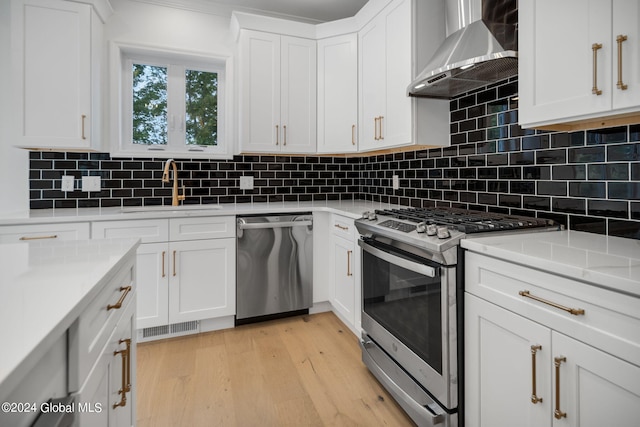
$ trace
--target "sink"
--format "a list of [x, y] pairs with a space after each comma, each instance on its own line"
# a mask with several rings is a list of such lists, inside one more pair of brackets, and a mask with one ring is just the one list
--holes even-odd
[[200, 211], [217, 210], [222, 209], [222, 206], [215, 204], [209, 204], [197, 205], [184, 205], [174, 206], [168, 205], [146, 206], [127, 207], [123, 207], [121, 210], [122, 213], [131, 213], [154, 212], [171, 212], [194, 211]]

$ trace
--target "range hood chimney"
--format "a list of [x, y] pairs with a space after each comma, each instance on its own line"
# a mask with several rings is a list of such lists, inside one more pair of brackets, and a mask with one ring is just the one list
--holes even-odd
[[444, 0], [446, 5], [447, 37], [435, 53], [425, 68], [407, 88], [408, 96], [448, 99], [469, 91], [517, 74], [518, 70], [517, 51], [517, 15], [518, 11], [517, 0]]

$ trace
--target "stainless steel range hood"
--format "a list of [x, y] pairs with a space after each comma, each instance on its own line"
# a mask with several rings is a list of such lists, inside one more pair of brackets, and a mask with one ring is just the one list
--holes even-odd
[[448, 36], [433, 56], [425, 68], [407, 89], [408, 96], [448, 99], [469, 91], [517, 74], [518, 70], [517, 53], [517, 0], [444, 0], [446, 4], [447, 32]]

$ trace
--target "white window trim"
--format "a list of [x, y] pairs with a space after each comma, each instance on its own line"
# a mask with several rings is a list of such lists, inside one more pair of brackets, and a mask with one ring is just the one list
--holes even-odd
[[[228, 56], [217, 56], [187, 51], [110, 42], [110, 74], [111, 94], [109, 138], [112, 142], [111, 147], [111, 156], [116, 157], [171, 158], [193, 158], [226, 159], [232, 158], [234, 151], [232, 132], [233, 103], [231, 94], [233, 94], [233, 59]], [[131, 142], [132, 98], [131, 87], [132, 83], [131, 66], [132, 62], [141, 62], [152, 65], [176, 64], [203, 71], [217, 71], [220, 85], [218, 92], [218, 145], [214, 147], [191, 147], [187, 145], [177, 150], [173, 147], [166, 147], [142, 145], [136, 146]]]

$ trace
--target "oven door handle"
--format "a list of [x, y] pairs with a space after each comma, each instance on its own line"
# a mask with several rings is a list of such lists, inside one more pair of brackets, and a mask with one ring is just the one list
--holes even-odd
[[393, 264], [412, 271], [432, 278], [436, 276], [436, 268], [408, 260], [391, 254], [375, 247], [367, 243], [362, 240], [358, 240], [358, 244], [365, 251], [376, 257]]

